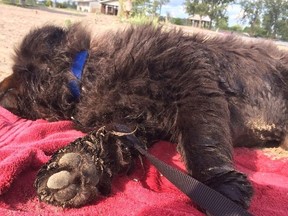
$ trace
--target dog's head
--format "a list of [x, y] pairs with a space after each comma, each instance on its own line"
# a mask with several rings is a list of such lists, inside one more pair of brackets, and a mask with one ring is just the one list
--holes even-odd
[[17, 115], [30, 119], [44, 118], [50, 120], [65, 119], [70, 117], [76, 102], [71, 94], [68, 84], [73, 78], [71, 71], [71, 65], [76, 54], [82, 50], [89, 49], [90, 41], [90, 36], [78, 23], [67, 29], [50, 25], [39, 28], [32, 31], [25, 37], [20, 45], [15, 51], [13, 71], [12, 75], [3, 80], [0, 85], [0, 105], [9, 110]]

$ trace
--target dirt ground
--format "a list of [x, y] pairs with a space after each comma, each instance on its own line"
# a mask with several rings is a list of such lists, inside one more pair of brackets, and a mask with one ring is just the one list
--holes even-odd
[[[117, 17], [113, 16], [78, 12], [74, 11], [48, 8], [27, 8], [5, 5], [0, 3], [0, 81], [2, 80], [12, 72], [12, 59], [14, 47], [18, 45], [23, 37], [33, 28], [47, 24], [55, 24], [65, 26], [74, 22], [82, 22], [86, 24], [89, 29], [90, 27], [94, 34], [100, 33], [107, 30], [116, 30], [120, 28], [125, 28], [128, 24], [124, 22], [120, 22]], [[285, 151], [281, 148], [273, 148], [269, 149], [264, 149], [265, 154], [266, 154], [274, 159], [283, 158], [288, 158], [288, 151]], [[200, 30], [189, 27], [185, 27], [184, 31], [189, 32], [196, 32]], [[211, 35], [216, 33], [209, 32], [211, 33]]]

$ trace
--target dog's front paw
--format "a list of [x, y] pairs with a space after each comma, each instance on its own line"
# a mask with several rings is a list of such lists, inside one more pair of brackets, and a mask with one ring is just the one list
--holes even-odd
[[89, 134], [82, 138], [76, 140], [66, 147], [60, 150], [54, 154], [49, 162], [41, 168], [36, 178], [35, 185], [39, 199], [50, 204], [66, 207], [78, 207], [88, 203], [89, 201], [94, 200], [97, 195], [101, 193], [101, 194], [105, 195], [109, 193], [111, 189], [111, 183], [112, 175], [111, 171], [105, 162], [101, 159], [104, 152], [102, 145], [104, 135], [98, 134]]
[[37, 188], [37, 192], [40, 200], [55, 205], [59, 205], [65, 207], [76, 207], [85, 204], [94, 198], [98, 193], [97, 185], [102, 172], [96, 166], [89, 155], [82, 154], [78, 153], [69, 152], [57, 156], [54, 161], [43, 167], [42, 168], [37, 177], [35, 184]]
[[204, 183], [214, 189], [241, 206], [246, 209], [249, 207], [252, 195], [253, 195], [253, 188], [251, 184], [248, 180], [246, 176], [243, 174], [234, 170], [226, 173], [220, 174]]
[[93, 131], [85, 136], [76, 140], [54, 154], [48, 163], [41, 168], [36, 178], [35, 185], [39, 199], [50, 204], [66, 207], [80, 207], [95, 199], [98, 194], [106, 195], [110, 194], [112, 177], [116, 174], [129, 170], [133, 162], [130, 148], [121, 141], [122, 133], [118, 134], [118, 132], [106, 130], [105, 126], [96, 131]]

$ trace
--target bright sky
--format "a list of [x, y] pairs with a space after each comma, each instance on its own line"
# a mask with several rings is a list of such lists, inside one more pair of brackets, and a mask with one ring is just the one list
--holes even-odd
[[[187, 18], [188, 16], [189, 15], [185, 13], [185, 10], [183, 4], [186, 1], [184, 0], [170, 0], [170, 1], [167, 5], [163, 5], [162, 8], [161, 14], [164, 15], [166, 15], [168, 11], [170, 14], [170, 16], [180, 18]], [[240, 6], [236, 5], [232, 5], [228, 7], [227, 12], [227, 13], [229, 17], [229, 26], [232, 26], [240, 23], [240, 16], [241, 10]]]

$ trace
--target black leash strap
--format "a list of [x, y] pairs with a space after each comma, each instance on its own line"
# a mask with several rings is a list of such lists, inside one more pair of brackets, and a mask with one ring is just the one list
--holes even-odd
[[[146, 156], [149, 160], [158, 170], [161, 173], [172, 183], [180, 190], [188, 196], [192, 200], [196, 203], [202, 208], [206, 210], [209, 215], [218, 216], [253, 216], [250, 213], [235, 203], [218, 192], [214, 190], [190, 176], [170, 166], [149, 153], [140, 146], [142, 146], [139, 140], [132, 134], [125, 137], [134, 144], [134, 148], [138, 150], [142, 155]], [[120, 126], [117, 127], [123, 131], [127, 132], [128, 131], [126, 127]]]

